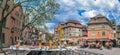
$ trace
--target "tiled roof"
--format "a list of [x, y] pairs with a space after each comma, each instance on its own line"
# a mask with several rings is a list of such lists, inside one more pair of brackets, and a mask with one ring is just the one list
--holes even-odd
[[[102, 15], [103, 14], [99, 14], [95, 16], [96, 17], [106, 17]], [[94, 18], [94, 17], [93, 17], [93, 18]]]
[[92, 18], [91, 19], [88, 24], [92, 24], [99, 23], [110, 23], [108, 19], [104, 16], [100, 14], [98, 14], [98, 15]]
[[63, 28], [66, 27], [77, 27], [82, 28], [83, 26], [83, 25], [72, 23], [68, 23], [64, 25]]
[[[79, 21], [75, 20], [69, 20], [66, 22], [59, 22], [59, 24], [61, 24], [63, 28], [66, 27], [80, 27], [78, 28], [86, 27], [83, 25], [81, 25]], [[56, 28], [56, 27], [55, 26], [55, 28]]]
[[80, 25], [79, 21], [75, 20], [68, 20], [67, 24], [68, 23], [79, 23]]

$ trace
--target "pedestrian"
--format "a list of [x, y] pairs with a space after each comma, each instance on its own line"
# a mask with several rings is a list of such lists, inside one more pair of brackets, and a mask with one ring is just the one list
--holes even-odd
[[102, 43], [100, 43], [100, 50], [104, 50], [102, 49], [104, 48]]
[[95, 48], [99, 49], [100, 47], [100, 43], [99, 42], [94, 45], [96, 45]]
[[34, 42], [32, 42], [32, 46], [34, 46]]

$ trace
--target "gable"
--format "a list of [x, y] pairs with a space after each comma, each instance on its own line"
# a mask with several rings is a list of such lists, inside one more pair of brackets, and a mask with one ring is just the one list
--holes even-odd
[[98, 15], [90, 19], [90, 22], [89, 20], [88, 24], [92, 24], [101, 23], [109, 23], [109, 21], [106, 17], [99, 14]]

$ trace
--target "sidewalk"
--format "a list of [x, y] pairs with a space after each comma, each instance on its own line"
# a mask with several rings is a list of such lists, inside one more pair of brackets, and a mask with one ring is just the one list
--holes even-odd
[[77, 48], [80, 50], [84, 50], [94, 52], [98, 53], [102, 53], [106, 55], [120, 55], [120, 48], [118, 48], [106, 49], [105, 48], [102, 50], [98, 49], [94, 49], [84, 48]]

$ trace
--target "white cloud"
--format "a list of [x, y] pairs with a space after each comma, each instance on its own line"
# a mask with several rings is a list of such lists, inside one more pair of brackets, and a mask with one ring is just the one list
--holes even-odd
[[56, 23], [46, 23], [45, 25], [49, 28], [53, 27], [55, 24]]
[[[84, 24], [88, 22], [84, 20], [84, 18], [88, 18], [88, 19], [100, 13], [109, 18], [110, 17], [108, 17], [111, 12], [115, 18], [119, 18], [120, 10], [120, 2], [117, 0], [59, 0], [60, 7], [61, 9], [60, 8], [60, 13], [56, 14], [56, 19], [60, 21], [65, 21], [72, 18], [80, 21], [80, 23], [81, 21], [83, 25]], [[84, 14], [83, 12], [82, 15], [81, 17], [78, 13], [78, 10], [85, 10]]]
[[85, 12], [84, 11], [83, 16], [89, 18], [94, 17], [97, 13], [98, 12], [94, 10], [90, 10], [90, 11]]
[[49, 33], [55, 34], [54, 33], [54, 29], [49, 29]]
[[118, 2], [117, 0], [110, 0], [112, 1], [108, 0], [95, 0], [97, 1], [93, 0], [77, 0], [75, 1], [79, 3], [79, 5], [81, 5], [83, 7], [93, 8], [94, 7], [102, 9], [110, 9], [114, 8], [115, 4], [119, 3]]
[[76, 3], [72, 0], [61, 0], [62, 2], [69, 6], [74, 6], [74, 3]]
[[53, 34], [54, 33], [54, 29], [55, 23], [50, 22], [45, 24], [48, 28], [49, 32]]

